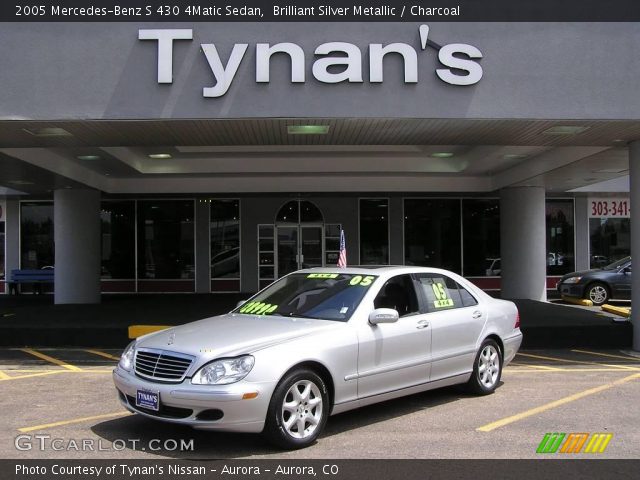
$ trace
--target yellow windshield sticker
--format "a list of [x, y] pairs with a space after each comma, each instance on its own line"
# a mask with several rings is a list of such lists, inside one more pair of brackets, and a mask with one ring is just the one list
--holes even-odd
[[248, 313], [261, 315], [266, 314], [272, 313], [279, 307], [276, 305], [268, 304], [260, 302], [250, 302], [240, 307], [239, 313]]
[[448, 291], [443, 283], [439, 282], [436, 282], [431, 284], [432, 289], [436, 299], [434, 302], [434, 308], [440, 308], [453, 307], [454, 305], [453, 299], [449, 298]]
[[339, 274], [331, 273], [312, 273], [307, 275], [307, 278], [326, 279], [334, 279], [339, 277]]
[[437, 308], [453, 307], [454, 305], [453, 299], [449, 298], [449, 299], [438, 300], [434, 301], [434, 307]]
[[364, 276], [356, 275], [350, 280], [349, 284], [352, 286], [368, 286], [372, 284], [376, 277], [372, 276]]

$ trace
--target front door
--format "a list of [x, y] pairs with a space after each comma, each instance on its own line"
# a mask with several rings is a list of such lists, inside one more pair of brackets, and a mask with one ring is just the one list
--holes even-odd
[[277, 225], [277, 278], [281, 277], [296, 270], [304, 268], [320, 267], [324, 266], [323, 260], [324, 256], [323, 225]]

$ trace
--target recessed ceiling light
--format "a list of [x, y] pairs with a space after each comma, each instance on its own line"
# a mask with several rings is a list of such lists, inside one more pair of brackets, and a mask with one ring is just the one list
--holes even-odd
[[32, 129], [24, 129], [22, 130], [34, 136], [43, 137], [49, 137], [72, 136], [72, 134], [66, 130], [62, 128], [56, 127], [44, 127], [46, 128]]
[[87, 161], [98, 160], [102, 158], [98, 155], [79, 155], [75, 157], [80, 160]]
[[288, 125], [287, 130], [288, 134], [295, 135], [323, 134], [327, 134], [329, 130], [329, 125]]
[[168, 153], [159, 153], [155, 154], [149, 154], [148, 157], [152, 159], [171, 159], [172, 157], [172, 155]]
[[623, 168], [605, 168], [603, 169], [593, 170], [592, 173], [615, 173], [622, 173], [627, 171], [627, 169]]
[[431, 153], [430, 156], [436, 158], [450, 158], [454, 156], [455, 155], [451, 152], [433, 152], [435, 153]]
[[528, 157], [528, 155], [524, 154], [506, 154], [502, 156], [504, 160], [508, 160], [523, 159]]
[[11, 180], [7, 182], [14, 185], [34, 185], [34, 182], [22, 180]]
[[572, 135], [576, 134], [581, 133], [591, 128], [587, 126], [563, 125], [558, 125], [542, 131], [542, 134], [555, 135]]

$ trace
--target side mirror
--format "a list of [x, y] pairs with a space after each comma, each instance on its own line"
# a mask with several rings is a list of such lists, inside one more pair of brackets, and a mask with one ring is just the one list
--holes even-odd
[[235, 308], [237, 308], [241, 306], [248, 301], [246, 300], [242, 300], [237, 303]]
[[628, 266], [623, 269], [623, 274], [631, 274], [632, 271], [631, 266]]
[[373, 325], [384, 323], [396, 323], [399, 319], [399, 315], [397, 311], [393, 309], [385, 308], [379, 308], [372, 311], [369, 316], [369, 323]]

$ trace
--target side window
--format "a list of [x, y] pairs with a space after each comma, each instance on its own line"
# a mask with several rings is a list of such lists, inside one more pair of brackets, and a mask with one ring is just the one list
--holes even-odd
[[451, 309], [466, 306], [463, 302], [457, 283], [448, 277], [436, 274], [420, 274], [418, 279], [426, 300], [426, 309], [427, 313]]
[[419, 313], [419, 308], [415, 289], [410, 275], [399, 275], [388, 280], [383, 286], [374, 301], [374, 308], [389, 308], [397, 310], [400, 317]]
[[475, 306], [478, 302], [472, 294], [468, 292], [465, 288], [458, 284], [457, 284], [459, 292], [461, 297], [462, 303], [464, 307]]

